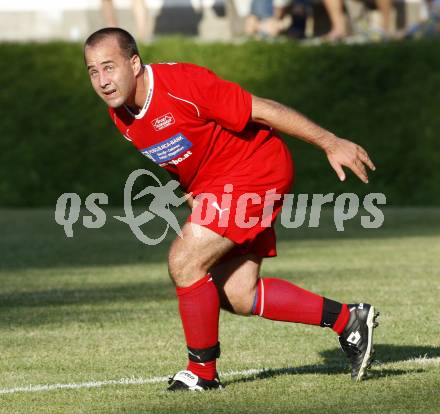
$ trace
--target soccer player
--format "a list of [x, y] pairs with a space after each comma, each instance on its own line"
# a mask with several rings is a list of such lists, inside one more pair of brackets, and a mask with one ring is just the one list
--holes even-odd
[[[340, 345], [350, 360], [352, 378], [359, 381], [364, 377], [373, 357], [373, 329], [376, 325], [374, 307], [369, 304], [343, 304], [308, 291], [282, 279], [259, 276], [262, 258], [276, 256], [276, 241], [273, 223], [281, 208], [281, 197], [290, 190], [293, 180], [293, 165], [290, 153], [276, 131], [300, 138], [323, 150], [340, 180], [345, 180], [344, 166], [350, 168], [363, 182], [368, 183], [366, 168], [375, 169], [365, 150], [352, 142], [340, 138], [320, 127], [296, 111], [274, 101], [254, 96], [236, 84], [222, 79], [206, 68], [184, 63], [143, 64], [134, 39], [128, 32], [118, 28], [104, 28], [90, 35], [84, 45], [84, 57], [93, 88], [107, 105], [111, 118], [126, 139], [151, 160], [163, 167], [178, 179], [184, 191], [191, 195], [192, 212], [182, 229], [182, 237], [177, 237], [171, 245], [168, 262], [170, 275], [176, 286], [177, 299], [188, 351], [188, 366], [170, 379], [169, 390], [208, 390], [222, 387], [216, 369], [216, 360], [220, 355], [218, 324], [220, 308], [242, 315], [254, 315], [273, 320], [329, 327], [339, 336]], [[202, 218], [209, 208], [205, 202], [197, 202], [197, 196], [208, 192], [216, 196], [214, 220], [207, 224]], [[261, 201], [269, 190], [275, 190], [280, 197], [274, 197], [272, 208], [267, 214]], [[270, 226], [240, 224], [250, 222], [250, 217], [268, 219]], [[244, 205], [240, 203], [248, 193], [254, 194]], [[223, 204], [223, 198], [228, 201], [227, 208]], [[233, 220], [239, 215], [243, 220]]]

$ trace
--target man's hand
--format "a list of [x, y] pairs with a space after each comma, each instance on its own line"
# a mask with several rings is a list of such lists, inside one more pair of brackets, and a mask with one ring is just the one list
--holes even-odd
[[350, 168], [364, 183], [368, 183], [367, 167], [373, 171], [376, 169], [373, 163], [364, 149], [358, 145], [350, 141], [335, 137], [323, 148], [331, 165], [341, 181], [345, 181], [345, 173], [342, 167], [344, 166]]
[[368, 178], [366, 170], [366, 166], [372, 170], [376, 169], [365, 150], [361, 147], [347, 140], [339, 138], [330, 132], [316, 124], [305, 116], [291, 108], [284, 106], [278, 102], [254, 96], [252, 96], [252, 120], [269, 126], [279, 131], [298, 138], [319, 148], [324, 150], [332, 167], [336, 172], [341, 181], [345, 181], [345, 174], [342, 167], [349, 167], [364, 183], [368, 183]]

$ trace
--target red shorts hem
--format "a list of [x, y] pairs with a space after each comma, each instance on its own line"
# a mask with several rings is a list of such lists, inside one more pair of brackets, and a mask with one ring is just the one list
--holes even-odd
[[283, 196], [290, 191], [293, 182], [294, 172], [293, 162], [288, 148], [280, 138], [274, 136], [267, 142], [265, 147], [244, 163], [236, 170], [229, 171], [224, 173], [218, 172], [216, 177], [212, 178], [194, 192], [197, 203], [188, 221], [205, 227], [234, 242], [236, 246], [230, 254], [245, 254], [252, 253], [262, 257], [276, 257], [276, 237], [274, 227], [275, 220], [282, 208]]

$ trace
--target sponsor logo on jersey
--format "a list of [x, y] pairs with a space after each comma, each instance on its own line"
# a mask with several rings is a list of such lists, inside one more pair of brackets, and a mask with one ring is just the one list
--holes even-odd
[[162, 130], [175, 123], [175, 120], [172, 114], [172, 113], [169, 112], [153, 120], [151, 123], [153, 127], [156, 131], [158, 131]]
[[157, 164], [162, 165], [160, 166], [170, 163], [177, 164], [187, 158], [192, 154], [188, 149], [192, 147], [192, 143], [182, 134], [180, 133], [159, 143], [141, 150], [141, 153]]
[[181, 156], [166, 163], [158, 164], [162, 167], [169, 164], [177, 165], [179, 164], [193, 154], [191, 151], [188, 151]]

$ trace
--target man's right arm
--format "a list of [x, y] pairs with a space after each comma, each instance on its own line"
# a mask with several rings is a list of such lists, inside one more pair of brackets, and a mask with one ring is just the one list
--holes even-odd
[[342, 167], [344, 166], [350, 168], [364, 183], [368, 183], [368, 178], [366, 166], [372, 170], [375, 170], [375, 166], [370, 159], [366, 151], [358, 145], [350, 141], [338, 137], [315, 123], [300, 113], [275, 101], [254, 96], [252, 96], [252, 120], [269, 126], [280, 132], [296, 137], [321, 149], [326, 153], [329, 162], [341, 181], [345, 180], [345, 174]]

